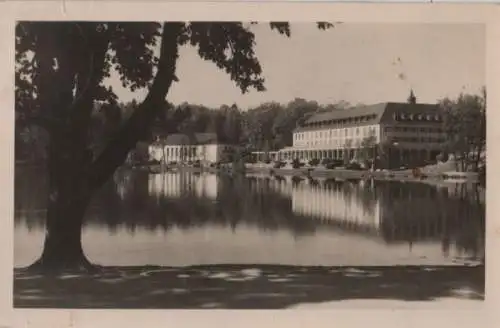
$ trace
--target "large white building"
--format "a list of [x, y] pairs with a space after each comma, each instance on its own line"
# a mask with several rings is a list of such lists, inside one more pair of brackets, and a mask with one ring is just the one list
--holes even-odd
[[196, 133], [191, 136], [184, 134], [170, 134], [165, 137], [157, 137], [155, 141], [149, 147], [149, 154], [150, 158], [164, 163], [196, 161], [198, 160], [203, 163], [214, 163], [226, 160], [231, 152], [233, 151], [234, 147], [230, 145], [219, 143], [216, 133]]
[[391, 152], [391, 158], [406, 162], [414, 160], [425, 160], [434, 159], [441, 151], [446, 138], [442, 128], [443, 122], [443, 117], [437, 105], [410, 103], [387, 103], [360, 106], [345, 110], [336, 110], [315, 114], [294, 130], [293, 135], [293, 145], [279, 151], [279, 159], [321, 159], [325, 158], [338, 159], [351, 159], [370, 143], [375, 151], [376, 145], [385, 144]]

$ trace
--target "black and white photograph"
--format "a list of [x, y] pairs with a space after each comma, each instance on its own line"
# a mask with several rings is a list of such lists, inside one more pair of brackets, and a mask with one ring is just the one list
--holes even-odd
[[478, 305], [485, 301], [486, 207], [486, 102], [486, 25], [481, 23], [426, 22], [418, 23], [343, 22], [333, 18], [329, 21], [218, 21], [16, 20], [15, 31], [15, 131], [13, 185], [13, 307], [19, 309], [329, 309], [341, 305], [379, 304]]

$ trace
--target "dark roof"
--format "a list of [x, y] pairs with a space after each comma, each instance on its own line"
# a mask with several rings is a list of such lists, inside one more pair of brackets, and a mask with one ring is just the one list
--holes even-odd
[[216, 133], [196, 133], [195, 136], [197, 144], [214, 144], [219, 142], [217, 141], [219, 141]]
[[184, 134], [180, 134], [176, 133], [177, 134], [170, 134], [163, 138], [161, 139], [164, 139], [164, 143], [168, 145], [186, 145], [190, 144], [190, 141], [188, 136]]
[[354, 118], [363, 118], [363, 121], [353, 122], [345, 122], [341, 124], [344, 126], [352, 126], [369, 125], [381, 123], [385, 123], [388, 124], [397, 122], [395, 114], [421, 114], [425, 115], [432, 114], [434, 115], [438, 113], [438, 105], [430, 104], [422, 104], [396, 103], [388, 102], [378, 104], [357, 106], [349, 109], [339, 110], [333, 110], [328, 112], [324, 112], [314, 115], [305, 121], [303, 125], [295, 130], [296, 131], [316, 129], [315, 124], [321, 123], [326, 126], [333, 125], [333, 121]]
[[351, 108], [347, 109], [337, 109], [327, 112], [320, 113], [313, 116], [306, 120], [304, 123], [307, 124], [332, 120], [344, 119], [352, 117], [370, 115], [378, 115], [370, 120], [378, 121], [384, 112], [386, 107], [386, 103], [380, 103], [382, 104], [369, 105], [365, 105]]
[[174, 134], [170, 134], [166, 136], [164, 143], [167, 145], [179, 145], [210, 144], [214, 144], [218, 143], [218, 139], [216, 133], [196, 133], [191, 136], [186, 134], [176, 133]]
[[[441, 113], [439, 109], [439, 105], [435, 104], [404, 103], [394, 103], [386, 103], [386, 108], [381, 118], [380, 123], [390, 124], [398, 122], [396, 119], [397, 116], [401, 117], [401, 114], [406, 116], [413, 115], [422, 115], [423, 120], [429, 114], [430, 122], [434, 122], [440, 124], [442, 123], [442, 118]], [[409, 122], [417, 123], [422, 122], [417, 119]], [[434, 120], [437, 116], [440, 120]]]

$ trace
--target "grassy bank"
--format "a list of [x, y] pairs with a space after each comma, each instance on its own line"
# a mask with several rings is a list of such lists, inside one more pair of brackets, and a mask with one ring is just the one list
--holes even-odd
[[209, 266], [175, 267], [104, 267], [96, 274], [79, 274], [43, 275], [16, 268], [14, 275], [14, 306], [20, 308], [214, 308], [249, 309], [253, 308], [276, 309], [293, 307], [302, 304], [321, 303], [348, 300], [374, 300], [429, 301], [445, 298], [484, 300], [484, 266], [470, 267], [461, 266], [423, 267], [396, 266], [392, 267], [309, 267], [266, 265], [214, 265]]

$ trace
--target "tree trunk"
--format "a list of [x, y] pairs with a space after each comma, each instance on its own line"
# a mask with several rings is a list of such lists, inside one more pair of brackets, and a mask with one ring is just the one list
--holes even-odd
[[87, 269], [92, 266], [84, 254], [81, 241], [81, 236], [84, 213], [87, 204], [78, 199], [76, 193], [67, 193], [63, 196], [49, 200], [46, 225], [46, 235], [43, 252], [40, 258], [35, 264], [47, 270], [62, 270]]
[[49, 161], [49, 184], [48, 205], [46, 221], [46, 236], [43, 251], [40, 258], [32, 267], [46, 270], [63, 270], [88, 269], [92, 266], [84, 254], [81, 242], [81, 232], [85, 211], [90, 200], [91, 193], [89, 188], [87, 171], [91, 160], [90, 155], [82, 144], [75, 141], [67, 131], [58, 131], [59, 133], [53, 135], [49, 149], [50, 154]]
[[460, 166], [458, 155], [459, 153], [457, 152], [452, 153], [454, 154], [454, 158], [455, 170], [458, 171], [459, 171], [459, 164]]
[[165, 149], [165, 145], [166, 144], [160, 143], [160, 145], [162, 149], [162, 158], [160, 162], [161, 170], [163, 172], [164, 172], [167, 165], [166, 158]]
[[464, 152], [462, 152], [461, 168], [461, 172], [466, 172], [467, 164], [466, 165], [468, 157], [466, 153]]
[[474, 170], [475, 172], [479, 172], [479, 165], [481, 161], [481, 154], [483, 150], [483, 145], [482, 141], [480, 141], [478, 147], [477, 145], [476, 152], [475, 163]]

